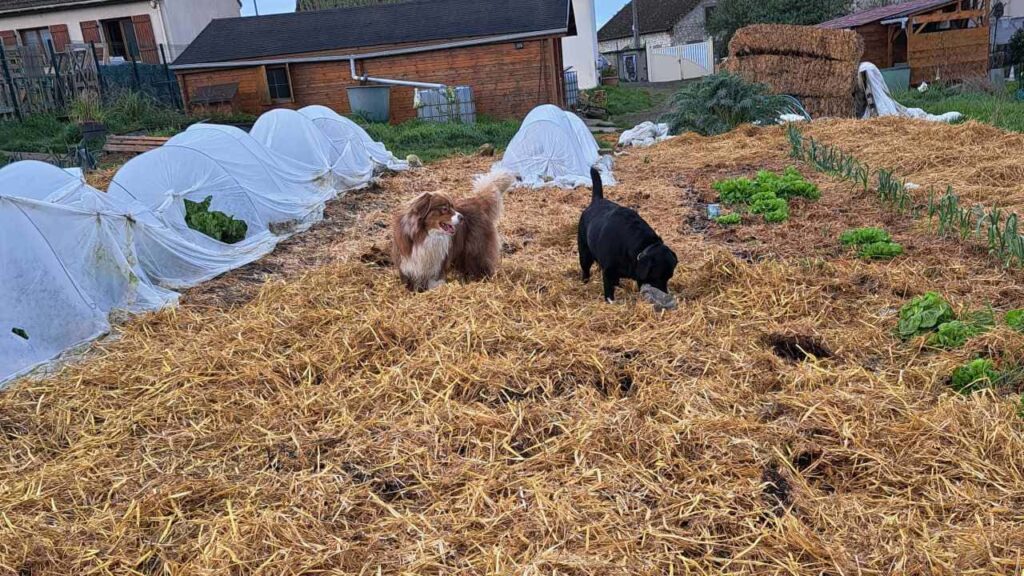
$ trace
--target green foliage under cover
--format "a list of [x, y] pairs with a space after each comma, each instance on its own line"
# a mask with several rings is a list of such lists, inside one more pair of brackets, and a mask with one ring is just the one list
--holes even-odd
[[186, 211], [186, 224], [192, 229], [200, 232], [210, 237], [227, 244], [234, 244], [244, 239], [247, 231], [247, 223], [241, 220], [237, 220], [222, 212], [209, 210], [212, 199], [210, 195], [201, 202], [194, 202], [187, 199], [184, 200]]

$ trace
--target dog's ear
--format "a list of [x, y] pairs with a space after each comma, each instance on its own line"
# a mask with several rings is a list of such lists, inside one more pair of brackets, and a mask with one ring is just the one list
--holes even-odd
[[418, 196], [409, 204], [405, 214], [401, 217], [401, 227], [403, 232], [411, 238], [415, 236], [420, 230], [421, 222], [429, 213], [432, 197], [432, 193], [426, 192]]
[[648, 278], [652, 271], [653, 257], [650, 250], [644, 250], [638, 257], [636, 267], [636, 278], [640, 280]]

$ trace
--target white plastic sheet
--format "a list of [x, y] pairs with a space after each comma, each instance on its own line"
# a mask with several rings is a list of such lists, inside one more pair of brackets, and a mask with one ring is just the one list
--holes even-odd
[[367, 173], [365, 162], [352, 153], [351, 148], [345, 149], [336, 148], [331, 139], [306, 116], [293, 110], [283, 109], [276, 109], [263, 114], [254, 125], [250, 133], [253, 138], [277, 156], [302, 165], [312, 174], [316, 174], [318, 179], [322, 179], [339, 189], [350, 189], [365, 186], [372, 175], [372, 169]]
[[531, 111], [505, 151], [503, 158], [494, 168], [514, 172], [526, 186], [538, 188], [549, 186], [572, 188], [591, 185], [590, 168], [595, 165], [601, 173], [603, 182], [608, 185], [616, 184], [611, 171], [612, 159], [599, 155], [599, 146], [583, 121], [575, 115], [552, 105], [542, 105]]
[[[37, 162], [17, 163], [0, 170], [0, 347], [0, 382], [23, 373], [73, 347], [105, 333], [109, 328], [108, 315], [116, 309], [138, 312], [157, 309], [176, 301], [176, 293], [155, 286], [136, 259], [133, 241], [135, 222], [122, 211], [109, 209], [100, 202], [75, 201], [84, 185], [81, 180], [54, 166]], [[46, 199], [61, 200], [77, 203], [75, 207], [51, 202]]]
[[396, 172], [408, 170], [411, 166], [404, 160], [400, 160], [389, 151], [383, 143], [374, 141], [370, 135], [360, 126], [350, 119], [345, 117], [326, 107], [318, 105], [312, 105], [299, 109], [300, 113], [309, 118], [333, 141], [340, 139], [347, 142], [358, 139], [369, 158], [379, 167]]
[[[859, 67], [860, 74], [858, 78], [862, 88], [873, 97], [874, 109], [869, 106], [864, 115], [864, 119], [876, 116], [900, 116], [936, 122], [952, 123], [961, 120], [963, 116], [958, 112], [951, 112], [940, 115], [932, 115], [919, 108], [908, 108], [900, 104], [893, 99], [883, 76], [875, 64], [864, 62]], [[863, 79], [866, 75], [866, 85]]]
[[669, 125], [664, 123], [656, 124], [650, 121], [646, 121], [622, 133], [618, 142], [619, 146], [628, 147], [649, 147], [656, 143], [669, 139]]

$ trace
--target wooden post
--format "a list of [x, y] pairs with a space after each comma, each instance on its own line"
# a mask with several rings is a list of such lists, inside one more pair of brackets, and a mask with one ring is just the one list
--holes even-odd
[[59, 107], [64, 108], [65, 103], [62, 83], [60, 77], [56, 56], [53, 43], [51, 40], [47, 40], [46, 44], [49, 52], [55, 81], [55, 92]]
[[95, 42], [90, 42], [89, 44], [96, 71], [100, 101], [103, 102], [106, 90], [105, 89], [105, 84], [99, 59], [96, 50]]
[[0, 63], [2, 63], [2, 69], [9, 91], [12, 103], [19, 121], [24, 120], [19, 101], [18, 101], [16, 88], [10, 71], [3, 42], [0, 42]]

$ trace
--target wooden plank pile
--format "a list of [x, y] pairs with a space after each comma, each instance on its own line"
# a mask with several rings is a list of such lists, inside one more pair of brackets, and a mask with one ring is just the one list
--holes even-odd
[[124, 136], [112, 135], [107, 137], [106, 142], [103, 148], [103, 152], [116, 153], [140, 154], [158, 148], [168, 141], [169, 137], [141, 136]]

